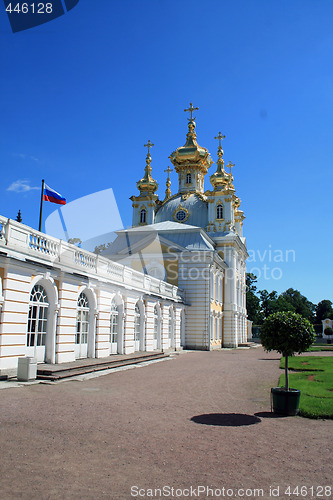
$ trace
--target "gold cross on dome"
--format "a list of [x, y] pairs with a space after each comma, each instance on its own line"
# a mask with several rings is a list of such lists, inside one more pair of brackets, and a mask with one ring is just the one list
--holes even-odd
[[[191, 118], [187, 120], [192, 121], [193, 121], [193, 113], [195, 110], [199, 110], [198, 106], [197, 108], [193, 107], [193, 103], [190, 103], [190, 104], [189, 108], [184, 110], [184, 112], [190, 112], [191, 114]], [[195, 118], [194, 119], [195, 121]]]
[[230, 160], [227, 166], [228, 169], [229, 167], [229, 173], [231, 176], [231, 170], [235, 165], [236, 164], [232, 164]]
[[169, 168], [171, 167], [169, 165], [168, 168], [165, 170], [163, 171], [168, 173], [168, 181], [170, 179], [170, 175], [169, 175], [171, 171], [172, 173], [173, 169]]
[[143, 146], [148, 148], [148, 155], [150, 155], [150, 150], [152, 146], [153, 148], [154, 144], [149, 140], [148, 139], [148, 143]]
[[222, 143], [221, 142], [226, 136], [221, 134], [221, 132], [219, 132], [218, 136], [214, 137], [216, 138], [213, 138], [219, 140], [219, 148], [223, 147], [222, 146]]

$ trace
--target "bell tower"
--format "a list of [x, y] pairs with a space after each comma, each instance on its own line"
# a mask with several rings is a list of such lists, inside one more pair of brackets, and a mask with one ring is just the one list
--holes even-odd
[[222, 148], [222, 140], [226, 137], [220, 133], [215, 137], [219, 142], [217, 154], [218, 158], [217, 163], [217, 169], [215, 173], [210, 176], [210, 181], [213, 187], [213, 191], [207, 191], [206, 193], [208, 204], [208, 224], [206, 228], [208, 233], [227, 232], [233, 232], [242, 237], [242, 230], [244, 215], [240, 208], [241, 201], [236, 195], [231, 170], [235, 165], [230, 162], [226, 166], [229, 170], [228, 174], [225, 169], [223, 156], [224, 152]]

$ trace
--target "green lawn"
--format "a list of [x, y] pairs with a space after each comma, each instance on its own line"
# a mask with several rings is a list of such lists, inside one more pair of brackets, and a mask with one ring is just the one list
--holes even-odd
[[[301, 391], [300, 408], [299, 415], [310, 418], [322, 418], [333, 419], [333, 357], [305, 356], [289, 357], [289, 368], [296, 373], [289, 373], [289, 383], [290, 387]], [[285, 382], [285, 378], [282, 374], [279, 379], [279, 387], [284, 386]], [[281, 358], [280, 368], [284, 368], [284, 358]]]
[[313, 345], [306, 351], [310, 352], [327, 351], [333, 351], [333, 345]]

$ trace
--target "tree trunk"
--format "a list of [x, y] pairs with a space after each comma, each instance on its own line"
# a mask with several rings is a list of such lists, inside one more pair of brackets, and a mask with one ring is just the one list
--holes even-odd
[[289, 389], [289, 382], [288, 365], [288, 356], [285, 355], [285, 390], [288, 391]]

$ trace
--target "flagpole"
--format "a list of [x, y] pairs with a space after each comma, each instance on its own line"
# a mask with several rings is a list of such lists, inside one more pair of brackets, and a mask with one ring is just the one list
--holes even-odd
[[43, 201], [44, 187], [45, 181], [43, 178], [42, 183], [41, 197], [40, 208], [39, 225], [39, 230], [41, 233], [42, 229], [42, 217], [43, 205]]

